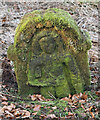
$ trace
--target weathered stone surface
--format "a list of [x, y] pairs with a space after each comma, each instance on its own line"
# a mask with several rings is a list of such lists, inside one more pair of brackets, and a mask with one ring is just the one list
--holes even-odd
[[90, 48], [91, 46], [91, 42], [88, 33], [80, 30], [73, 19], [71, 17], [66, 11], [60, 9], [52, 8], [54, 9], [49, 9], [45, 11], [34, 11], [25, 15], [22, 19], [16, 30], [14, 45], [10, 46], [8, 49], [8, 55], [9, 59], [13, 60], [15, 68], [18, 84], [19, 93], [25, 96], [26, 94], [37, 93], [41, 94], [47, 97], [49, 97], [49, 93], [50, 93], [57, 97], [62, 97], [66, 96], [70, 93], [81, 92], [84, 90], [84, 87], [88, 87], [90, 83], [90, 77], [87, 52]]

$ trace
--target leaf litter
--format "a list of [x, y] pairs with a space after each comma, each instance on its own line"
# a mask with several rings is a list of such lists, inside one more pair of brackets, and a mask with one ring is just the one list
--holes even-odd
[[[1, 87], [0, 83], [0, 88], [2, 88], [2, 93], [0, 90], [0, 101], [1, 105], [0, 110], [0, 119], [35, 119], [64, 119], [94, 119], [99, 120], [100, 118], [99, 114], [100, 108], [100, 104], [99, 106], [100, 100], [100, 90], [97, 90], [96, 87], [99, 76], [98, 75], [98, 68], [97, 64], [98, 60], [98, 48], [97, 50], [98, 42], [98, 24], [97, 26], [98, 20], [98, 16], [97, 5], [96, 3], [92, 4], [86, 3], [82, 3], [78, 2], [80, 3], [66, 3], [67, 8], [63, 6], [64, 9], [68, 11], [77, 22], [78, 26], [82, 28], [82, 29], [86, 29], [88, 30], [91, 37], [92, 42], [93, 46], [92, 47], [90, 51], [89, 49], [89, 56], [90, 62], [89, 60], [90, 65], [91, 75], [92, 80], [91, 81], [91, 91], [87, 91], [83, 93], [76, 94], [67, 96], [65, 98], [57, 99], [51, 98], [53, 99], [47, 99], [45, 98], [41, 95], [30, 95], [29, 98], [25, 99], [25, 100], [21, 98], [17, 95], [16, 85], [16, 81], [14, 77], [14, 85], [11, 83], [10, 85], [5, 83]], [[4, 10], [3, 11], [2, 13], [8, 13], [4, 15], [3, 15], [1, 20], [2, 22], [2, 26], [3, 28], [1, 37], [2, 51], [0, 51], [0, 55], [6, 54], [7, 47], [12, 43], [14, 42], [14, 30], [19, 22], [19, 20], [25, 13], [26, 12], [31, 10], [32, 12], [32, 6], [36, 7], [32, 4], [33, 6], [30, 4], [25, 5], [25, 3], [15, 3], [12, 10], [12, 6], [10, 6], [9, 11], [6, 4], [4, 6], [0, 3], [1, 7], [0, 9]], [[40, 5], [44, 10], [46, 6]], [[11, 75], [14, 76], [13, 69]], [[62, 6], [58, 5], [60, 7], [62, 7]], [[23, 6], [25, 7], [23, 10]], [[5, 60], [9, 62], [7, 59]], [[9, 80], [8, 78], [8, 82], [9, 84]]]
[[[90, 93], [90, 91], [84, 91], [86, 92], [72, 95], [70, 95], [60, 99], [47, 99], [42, 96], [37, 94], [29, 95], [28, 99], [23, 99], [23, 100], [19, 97], [18, 97], [15, 102], [15, 97], [13, 100], [13, 96], [8, 95], [9, 93], [5, 95], [4, 93], [4, 95], [0, 92], [1, 103], [2, 107], [0, 107], [0, 118], [3, 119], [31, 119], [35, 118], [42, 119], [66, 119], [79, 119], [81, 118], [86, 119], [90, 118], [93, 119], [97, 119], [99, 120], [99, 115], [98, 104], [94, 102], [96, 101], [98, 102], [99, 93], [97, 92], [93, 93], [95, 94], [95, 99], [91, 99], [90, 94], [91, 94], [92, 96], [92, 92]], [[5, 89], [4, 87], [3, 89]], [[11, 98], [12, 96], [12, 100]]]

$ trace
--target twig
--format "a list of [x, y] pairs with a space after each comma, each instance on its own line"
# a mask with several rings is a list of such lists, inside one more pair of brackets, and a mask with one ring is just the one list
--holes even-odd
[[8, 95], [10, 94], [5, 94], [1, 92], [0, 93], [1, 94], [5, 96], [16, 98], [16, 96]]
[[50, 97], [55, 99], [56, 101], [56, 98], [48, 91]]
[[95, 100], [92, 95], [88, 92], [89, 96], [94, 100]]
[[5, 96], [7, 96], [12, 98], [16, 98], [22, 101], [28, 100], [28, 101], [30, 100], [26, 99], [18, 98], [18, 97], [7, 94], [5, 94], [1, 92], [0, 93], [1, 94]]
[[51, 105], [56, 104], [54, 103], [50, 103], [46, 102], [38, 101], [39, 103]]

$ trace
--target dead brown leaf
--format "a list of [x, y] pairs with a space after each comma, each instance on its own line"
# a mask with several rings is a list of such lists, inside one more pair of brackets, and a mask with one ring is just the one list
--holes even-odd
[[36, 101], [36, 100], [41, 101], [46, 101], [46, 99], [41, 95], [32, 95], [31, 98], [31, 100]]
[[24, 106], [27, 108], [31, 108], [33, 106], [29, 105]]
[[54, 110], [58, 108], [55, 106], [51, 108]]
[[99, 95], [100, 97], [100, 90], [98, 91], [96, 91], [96, 95]]
[[2, 85], [2, 88], [6, 88], [8, 86], [6, 85]]
[[92, 105], [89, 109], [90, 112], [93, 107]]
[[67, 106], [64, 110], [64, 111], [68, 112], [68, 108]]
[[8, 104], [9, 103], [5, 101], [0, 104], [5, 105], [7, 106]]
[[2, 19], [2, 22], [6, 22], [6, 17], [5, 15]]
[[6, 116], [5, 114], [6, 119], [11, 119], [11, 117], [8, 113]]
[[0, 115], [1, 117], [4, 113], [4, 110], [1, 106], [0, 108]]
[[52, 119], [56, 118], [56, 115], [54, 114], [48, 114], [46, 118], [51, 118]]
[[12, 109], [12, 108], [8, 106], [4, 106], [3, 109], [4, 111], [7, 110], [11, 111]]
[[94, 117], [94, 116], [93, 112], [90, 112], [90, 113], [92, 117], [93, 119]]
[[72, 106], [73, 104], [73, 102], [68, 102], [68, 104]]
[[5, 117], [9, 118], [7, 117], [14, 118], [14, 115], [11, 113], [9, 112], [11, 111], [5, 110], [5, 113], [8, 115]]
[[75, 102], [76, 101], [77, 102], [79, 100], [80, 96], [81, 95], [75, 94], [72, 96], [72, 100]]
[[81, 106], [85, 111], [85, 108], [83, 104], [81, 104]]
[[21, 110], [20, 112], [22, 113], [22, 117], [20, 118], [29, 118], [30, 116], [30, 112], [26, 110]]
[[1, 99], [3, 101], [7, 101], [8, 99], [4, 96], [2, 96]]
[[34, 112], [36, 113], [32, 113], [32, 115], [37, 115], [38, 112]]
[[79, 100], [79, 103], [83, 104], [84, 103], [87, 101], [83, 100]]
[[36, 96], [37, 95], [32, 95], [31, 98], [32, 101], [35, 101], [37, 99]]
[[34, 109], [32, 110], [36, 111], [39, 111], [41, 107], [41, 105], [35, 105]]
[[15, 110], [14, 114], [17, 118], [17, 116], [21, 115], [20, 110], [20, 108], [16, 109]]
[[87, 98], [87, 95], [84, 93], [86, 92], [83, 93], [81, 98], [84, 100], [88, 99]]
[[46, 115], [42, 114], [41, 115], [39, 118], [45, 120], [46, 119]]
[[67, 101], [69, 102], [73, 102], [72, 101], [70, 98], [66, 97], [64, 98], [60, 99], [62, 100]]
[[68, 112], [68, 116], [73, 116], [74, 114], [70, 112]]

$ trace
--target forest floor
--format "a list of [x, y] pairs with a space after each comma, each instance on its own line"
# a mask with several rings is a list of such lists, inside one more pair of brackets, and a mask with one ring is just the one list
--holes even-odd
[[[76, 21], [78, 25], [81, 29], [86, 30], [89, 32], [92, 42], [92, 48], [90, 49], [88, 54], [89, 58], [89, 62], [91, 74], [91, 85], [88, 87], [91, 89], [84, 91], [84, 93], [66, 96], [65, 98], [59, 99], [58, 99], [51, 95], [51, 99], [45, 99], [43, 96], [39, 95], [31, 95], [25, 99], [22, 98], [18, 95], [17, 90], [17, 85], [14, 72], [14, 68], [12, 71], [13, 75], [9, 76], [6, 74], [4, 75], [4, 69], [0, 67], [0, 115], [0, 119], [10, 119], [42, 119], [55, 119], [60, 120], [74, 119], [79, 120], [81, 119], [90, 120], [94, 119], [99, 120], [100, 118], [99, 110], [100, 104], [99, 106], [100, 100], [100, 92], [98, 88], [98, 81], [99, 75], [98, 71], [99, 67], [98, 62], [98, 43], [99, 45], [98, 38], [98, 30], [100, 26], [98, 23], [98, 3], [79, 3], [81, 2], [73, 3], [68, 3], [64, 4], [58, 3], [24, 3], [15, 3], [17, 2], [11, 3], [12, 2], [4, 3], [0, 2], [0, 55], [0, 65], [1, 67], [2, 63], [6, 59], [7, 64], [8, 64], [13, 68], [13, 63], [8, 60], [7, 57], [7, 49], [10, 45], [14, 43], [14, 38], [15, 30], [22, 16], [23, 16], [28, 12], [39, 9], [55, 8], [54, 7], [63, 9], [70, 13], [71, 15]], [[2, 81], [2, 72], [6, 79]]]

